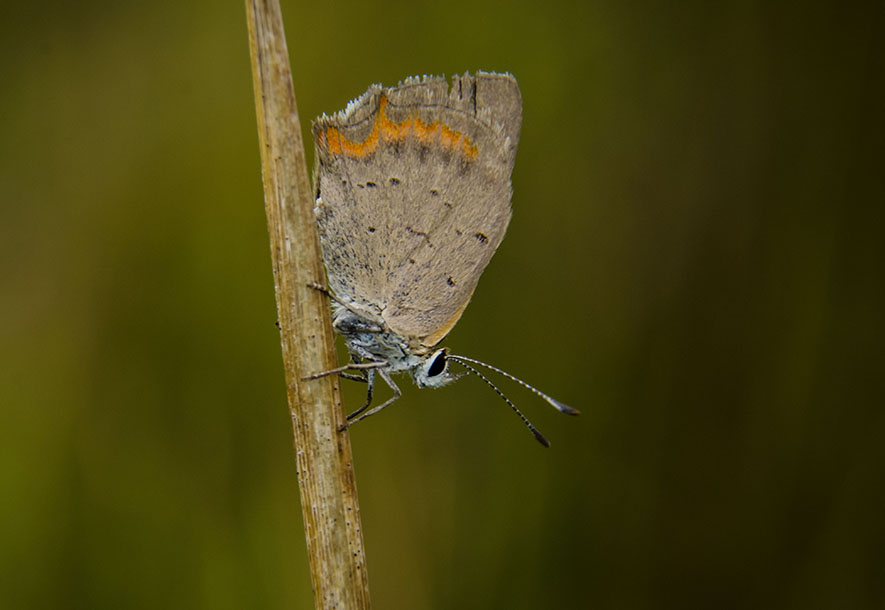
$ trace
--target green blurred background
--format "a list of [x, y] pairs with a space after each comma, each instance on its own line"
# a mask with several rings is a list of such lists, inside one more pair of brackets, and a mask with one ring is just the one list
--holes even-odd
[[[404, 378], [405, 398], [352, 432], [373, 601], [376, 608], [885, 608], [885, 415], [883, 411], [883, 104], [882, 3], [453, 2], [286, 2], [283, 7], [302, 122], [342, 107], [374, 81], [390, 85], [410, 74], [508, 69], [519, 78], [525, 106], [510, 230], [448, 344], [457, 352], [495, 363], [584, 411], [580, 419], [565, 418], [513, 384], [501, 385], [554, 444], [544, 451], [496, 396], [475, 378], [438, 391], [419, 391]], [[243, 3], [47, 3], [6, 5], [0, 25], [0, 602], [4, 608], [313, 608], [279, 349]], [[364, 386], [345, 389], [348, 406], [359, 405]]]

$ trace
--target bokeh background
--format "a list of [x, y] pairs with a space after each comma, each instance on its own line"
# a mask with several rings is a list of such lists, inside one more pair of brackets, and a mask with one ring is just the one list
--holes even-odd
[[[284, 2], [301, 121], [339, 109], [373, 82], [392, 84], [410, 74], [508, 69], [519, 78], [525, 106], [510, 230], [447, 345], [520, 375], [584, 413], [566, 419], [512, 383], [500, 384], [554, 444], [544, 451], [489, 388], [471, 378], [439, 391], [418, 391], [404, 378], [405, 398], [352, 431], [373, 602], [376, 608], [885, 608], [885, 414], [883, 408], [883, 67], [881, 3], [651, 2]], [[49, 2], [4, 6], [0, 36], [0, 603], [5, 608], [313, 608], [280, 355], [261, 183], [244, 6], [239, 2]], [[346, 387], [347, 405], [359, 405], [364, 387]]]

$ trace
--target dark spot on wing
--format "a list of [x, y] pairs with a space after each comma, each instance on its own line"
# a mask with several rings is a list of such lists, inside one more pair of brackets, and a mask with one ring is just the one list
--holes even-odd
[[451, 276], [449, 276], [446, 281], [447, 283], [450, 287], [454, 287], [455, 285], [455, 283]]
[[413, 229], [410, 225], [404, 228], [410, 233], [418, 236], [423, 237], [429, 247], [432, 249], [433, 245], [429, 238], [428, 234], [426, 232]]
[[479, 242], [484, 244], [488, 242], [488, 237], [483, 233], [479, 232], [474, 235], [479, 241]]
[[397, 178], [395, 177], [391, 177], [389, 180], [390, 185], [393, 186], [399, 185], [401, 181]]

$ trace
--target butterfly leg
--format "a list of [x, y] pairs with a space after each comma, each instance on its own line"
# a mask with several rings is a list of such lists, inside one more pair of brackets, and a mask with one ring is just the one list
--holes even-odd
[[[349, 370], [370, 370], [389, 365], [386, 361], [372, 361], [357, 363], [352, 362], [336, 368], [308, 375], [301, 378], [303, 381], [312, 380], [334, 374], [341, 374]], [[348, 378], [353, 378], [358, 377], [348, 375]]]
[[351, 381], [354, 381], [366, 383], [368, 380], [364, 370], [364, 375], [356, 375], [343, 372], [339, 372], [338, 375], [341, 378], [347, 379]]
[[[338, 375], [351, 380], [364, 382], [368, 384], [367, 391], [367, 396], [365, 404], [355, 411], [347, 416], [348, 420], [354, 418], [367, 409], [370, 405], [372, 400], [374, 387], [375, 373], [375, 369], [364, 369], [361, 371], [362, 375], [354, 375], [343, 373]], [[351, 350], [350, 353], [352, 362], [360, 364], [363, 360], [357, 352]]]
[[[361, 369], [359, 375], [356, 375], [343, 372], [338, 373], [339, 377], [353, 381], [357, 381], [367, 383], [368, 381], [368, 373], [372, 369]], [[358, 364], [363, 362], [364, 360], [359, 354], [351, 349], [349, 349], [352, 364]], [[374, 359], [369, 358], [365, 360], [374, 362]]]
[[368, 383], [366, 403], [358, 409], [347, 416], [348, 421], [352, 420], [368, 409], [372, 401], [374, 388], [375, 376], [375, 369], [369, 369], [366, 373], [366, 377], [362, 380]]
[[387, 370], [383, 368], [379, 368], [370, 370], [370, 375], [376, 372], [389, 386], [394, 392], [393, 396], [383, 403], [365, 412], [362, 412], [368, 407], [368, 403], [360, 409], [348, 416], [348, 422], [345, 427], [348, 427], [382, 410], [394, 402], [401, 397], [401, 391], [391, 377]]
[[338, 302], [338, 300], [325, 285], [319, 282], [308, 282], [306, 287], [308, 287], [322, 293], [329, 298]]

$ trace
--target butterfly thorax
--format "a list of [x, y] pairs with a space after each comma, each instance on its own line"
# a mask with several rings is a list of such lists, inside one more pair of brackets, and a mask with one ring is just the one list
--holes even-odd
[[420, 365], [427, 351], [411, 348], [405, 339], [387, 329], [383, 323], [342, 307], [337, 309], [334, 314], [333, 326], [338, 333], [342, 335], [351, 354], [367, 361], [384, 361], [389, 363], [388, 372], [411, 371]]

